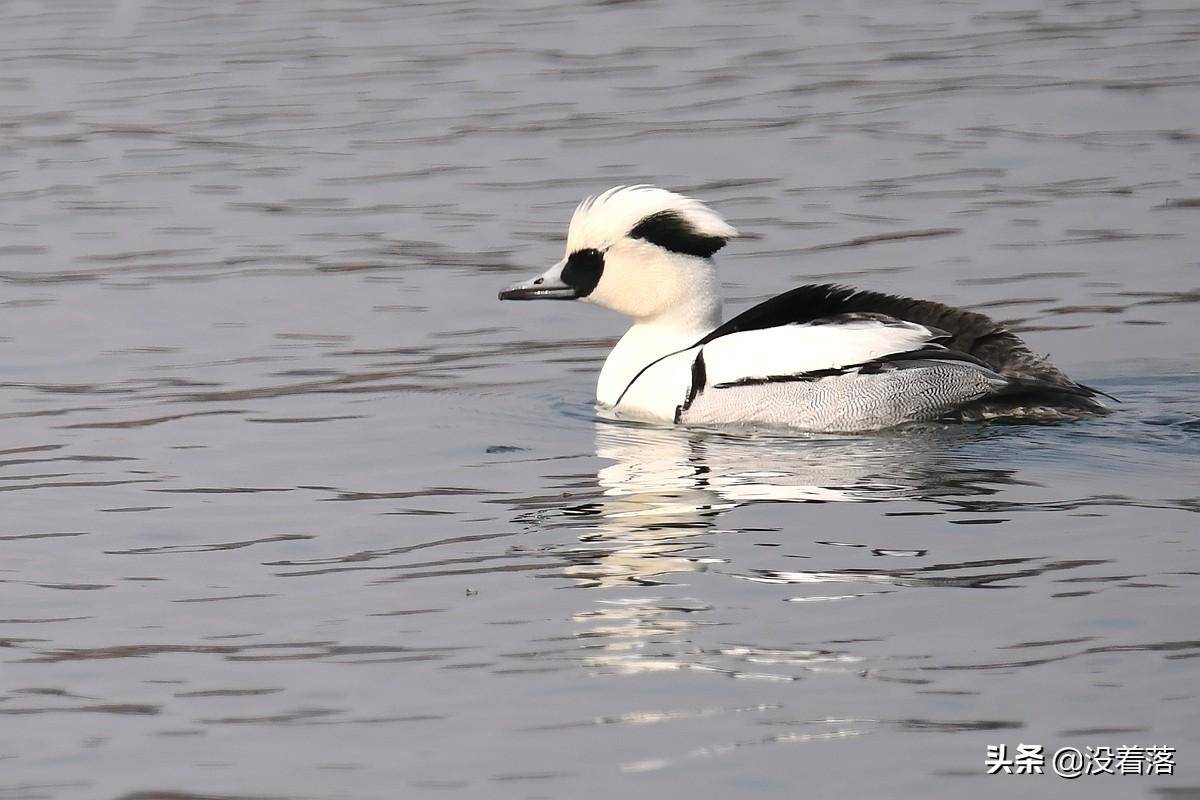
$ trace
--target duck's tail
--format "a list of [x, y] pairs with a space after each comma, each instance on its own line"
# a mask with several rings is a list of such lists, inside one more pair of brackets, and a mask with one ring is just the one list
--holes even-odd
[[996, 421], [1053, 422], [1072, 420], [1111, 413], [1110, 409], [1098, 400], [1097, 396], [1103, 396], [1118, 402], [1115, 398], [1091, 387], [1066, 379], [1062, 382], [1044, 380], [1039, 378], [1004, 376], [1009, 382], [994, 394], [956, 409], [952, 416], [958, 421]]

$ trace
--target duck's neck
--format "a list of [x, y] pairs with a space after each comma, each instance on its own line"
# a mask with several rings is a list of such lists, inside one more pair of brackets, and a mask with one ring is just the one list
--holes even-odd
[[668, 312], [651, 318], [639, 320], [625, 333], [607, 357], [600, 374], [597, 386], [597, 402], [606, 407], [614, 406], [626, 389], [642, 370], [660, 358], [690, 348], [720, 324], [722, 316], [721, 301], [717, 292], [705, 292], [693, 302], [678, 305]]

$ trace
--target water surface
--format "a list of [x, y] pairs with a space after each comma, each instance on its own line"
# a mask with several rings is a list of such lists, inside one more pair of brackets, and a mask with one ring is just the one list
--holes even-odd
[[[739, 3], [382, 4], [113, 2], [0, 7], [0, 412], [7, 432], [0, 448], [0, 798], [782, 797], [955, 796], [1187, 797], [1200, 792], [1196, 625], [1200, 354], [1194, 333], [1200, 278], [1200, 12], [1167, 2], [1017, 4]], [[616, 183], [645, 181], [696, 194], [750, 235], [719, 254], [730, 311], [804, 281], [837, 281], [968, 305], [1008, 321], [1074, 377], [1122, 399], [1113, 416], [1064, 427], [922, 427], [860, 437], [731, 435], [602, 422], [590, 407], [595, 376], [622, 320], [579, 304], [497, 304], [496, 289], [557, 261], [573, 204]], [[1063, 745], [1177, 746], [1176, 776], [984, 776], [988, 743]]]

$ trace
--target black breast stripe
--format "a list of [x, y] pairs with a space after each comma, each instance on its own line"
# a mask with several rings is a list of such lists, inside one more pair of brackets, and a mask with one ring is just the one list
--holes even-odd
[[688, 410], [696, 398], [704, 390], [707, 380], [703, 351], [701, 350], [694, 361], [691, 370], [691, 386], [683, 404], [677, 406], [674, 416], [674, 423], [677, 424], [681, 421], [683, 413]]

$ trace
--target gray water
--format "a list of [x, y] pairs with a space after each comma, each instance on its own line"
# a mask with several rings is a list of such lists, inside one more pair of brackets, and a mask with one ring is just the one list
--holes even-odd
[[[0, 798], [791, 797], [1197, 797], [1200, 793], [1198, 674], [1200, 391], [1200, 9], [1183, 2], [997, 3], [474, 3], [125, 2], [0, 4]], [[602, 422], [590, 406], [595, 376], [623, 321], [577, 303], [498, 304], [495, 291], [558, 260], [573, 204], [616, 183], [645, 181], [696, 194], [749, 234], [719, 254], [730, 311], [805, 281], [837, 281], [972, 306], [1009, 322], [1071, 375], [1121, 399], [1110, 418], [1054, 427], [927, 427], [859, 437], [735, 436]], [[1175, 776], [985, 775], [987, 744], [1176, 746]]]

